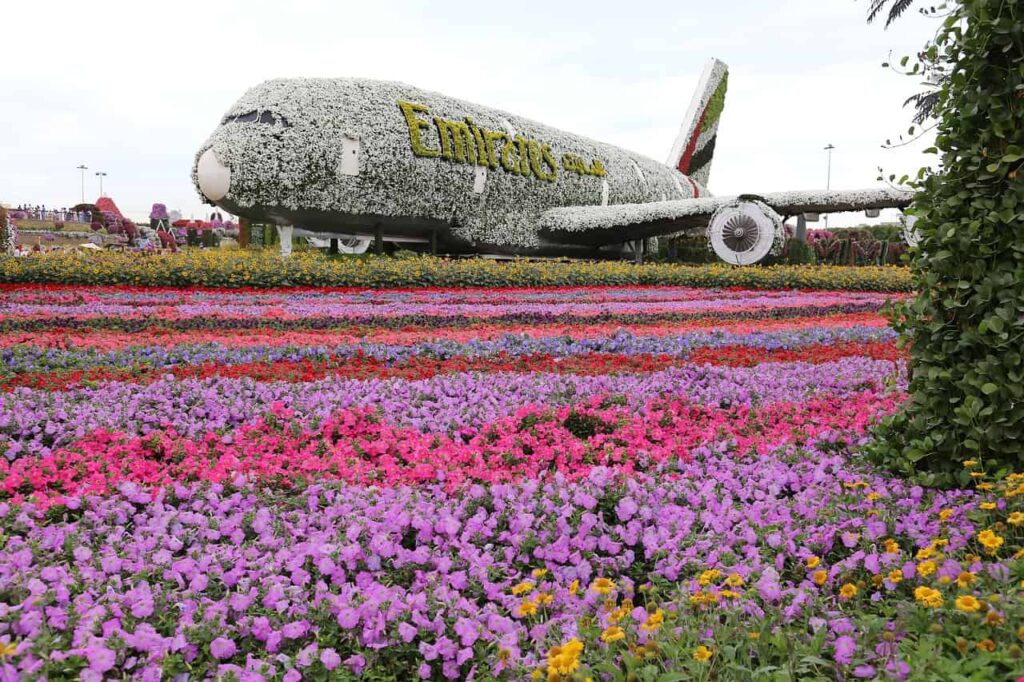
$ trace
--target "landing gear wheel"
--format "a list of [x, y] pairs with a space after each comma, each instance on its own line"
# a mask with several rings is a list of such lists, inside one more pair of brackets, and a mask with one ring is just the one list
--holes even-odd
[[781, 217], [765, 204], [753, 201], [741, 201], [720, 208], [714, 213], [708, 227], [708, 235], [710, 247], [723, 261], [738, 265], [750, 265], [758, 262], [772, 252], [780, 249], [784, 239]]

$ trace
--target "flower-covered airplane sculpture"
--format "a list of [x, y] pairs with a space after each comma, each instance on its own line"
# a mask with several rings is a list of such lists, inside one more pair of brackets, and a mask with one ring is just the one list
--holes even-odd
[[742, 265], [755, 263], [782, 246], [784, 217], [807, 212], [822, 213], [908, 206], [911, 194], [892, 190], [793, 192], [714, 197], [706, 189], [728, 82], [728, 68], [719, 60], [709, 60], [666, 165], [627, 150], [562, 131], [517, 116], [399, 83], [356, 79], [276, 79], [253, 87], [235, 104], [197, 154], [192, 179], [207, 201], [252, 221], [278, 225], [284, 255], [289, 254], [293, 228], [342, 239], [350, 251], [363, 252], [373, 239], [408, 242], [452, 252], [534, 255], [620, 256], [642, 248], [643, 240], [653, 236], [706, 230], [711, 247], [723, 260]]

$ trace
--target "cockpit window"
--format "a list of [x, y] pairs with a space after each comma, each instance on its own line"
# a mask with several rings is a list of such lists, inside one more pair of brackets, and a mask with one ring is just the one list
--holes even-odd
[[291, 127], [291, 125], [284, 117], [278, 116], [267, 110], [258, 112], [253, 111], [238, 115], [226, 117], [222, 123], [225, 124], [233, 122], [242, 123], [260, 123], [270, 125], [276, 125], [279, 123], [284, 127]]

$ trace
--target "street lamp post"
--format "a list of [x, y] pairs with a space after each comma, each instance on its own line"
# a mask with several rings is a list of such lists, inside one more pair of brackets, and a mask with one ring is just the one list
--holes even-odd
[[84, 174], [88, 167], [82, 163], [80, 166], [76, 167], [80, 171], [81, 177], [81, 201], [84, 205], [85, 202], [84, 185]]
[[100, 171], [95, 173], [96, 176], [99, 177], [99, 188], [100, 192], [99, 193], [100, 197], [104, 197], [103, 190], [103, 179], [108, 173]]
[[[826, 192], [830, 190], [831, 165], [832, 153], [836, 146], [830, 143], [823, 149], [828, 152]], [[828, 229], [828, 215], [826, 212], [824, 219], [825, 229]]]

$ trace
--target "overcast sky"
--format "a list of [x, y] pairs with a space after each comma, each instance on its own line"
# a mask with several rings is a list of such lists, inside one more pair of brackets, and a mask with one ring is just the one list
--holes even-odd
[[[707, 57], [716, 56], [731, 65], [729, 88], [709, 188], [717, 195], [825, 188], [827, 143], [833, 143], [832, 189], [876, 186], [877, 167], [899, 174], [914, 171], [931, 158], [919, 154], [926, 141], [892, 152], [880, 146], [908, 128], [911, 114], [901, 103], [918, 88], [916, 81], [880, 68], [887, 55], [913, 53], [935, 31], [935, 21], [910, 14], [889, 29], [865, 24], [867, 0], [704, 0], [552, 2], [360, 1], [326, 0], [125, 2], [89, 1], [11, 2], [4, 9], [4, 39], [0, 61], [0, 202], [66, 206], [81, 200], [79, 164], [87, 165], [86, 200], [98, 197], [97, 170], [106, 171], [104, 189], [130, 217], [145, 218], [153, 201], [198, 217], [207, 211], [191, 185], [193, 155], [231, 104], [250, 86], [272, 77], [364, 77], [397, 80], [509, 111], [665, 161]], [[865, 222], [854, 214], [837, 222]]]

